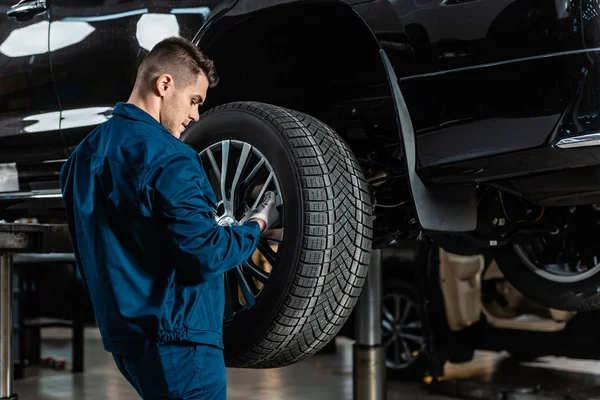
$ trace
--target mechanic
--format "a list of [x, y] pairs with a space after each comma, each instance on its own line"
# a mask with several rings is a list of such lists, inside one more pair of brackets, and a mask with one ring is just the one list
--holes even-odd
[[222, 329], [224, 310], [224, 273], [247, 260], [257, 248], [259, 237], [279, 219], [273, 192], [267, 192], [258, 209], [252, 211], [237, 226], [220, 226], [215, 219], [216, 197], [210, 185], [197, 152], [180, 140], [180, 135], [190, 122], [199, 120], [199, 107], [206, 99], [208, 89], [214, 87], [218, 80], [213, 62], [191, 43], [183, 38], [169, 38], [160, 42], [149, 52], [140, 65], [132, 92], [126, 103], [116, 103], [110, 119], [94, 129], [74, 150], [60, 171], [60, 183], [66, 209], [68, 226], [78, 266], [91, 299], [105, 350], [111, 352], [120, 371], [142, 398], [179, 399], [226, 399], [226, 373], [223, 352]]

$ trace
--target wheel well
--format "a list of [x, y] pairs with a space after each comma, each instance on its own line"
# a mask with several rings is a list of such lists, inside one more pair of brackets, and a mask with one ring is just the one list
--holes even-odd
[[406, 211], [385, 206], [399, 204], [409, 197], [405, 191], [404, 171], [395, 108], [385, 69], [379, 52], [380, 46], [372, 31], [354, 10], [346, 4], [326, 1], [298, 4], [287, 4], [256, 12], [233, 24], [224, 19], [220, 27], [214, 24], [214, 31], [203, 33], [199, 45], [215, 63], [220, 80], [219, 85], [210, 91], [206, 103], [206, 109], [228, 102], [248, 100], [264, 102], [300, 111], [319, 119], [329, 125], [346, 140], [359, 160], [367, 179], [385, 180], [392, 175], [396, 180], [391, 182], [392, 188], [380, 187], [375, 195], [383, 213], [393, 214], [393, 218], [378, 218], [384, 225], [374, 233], [404, 230], [401, 226], [407, 220]]
[[385, 82], [386, 77], [378, 51], [378, 43], [369, 28], [349, 6], [331, 2], [318, 2], [307, 4], [293, 4], [274, 7], [254, 14], [231, 26], [203, 49], [215, 62], [221, 80], [218, 86], [210, 91], [207, 103], [210, 107], [227, 102], [241, 100], [261, 101], [295, 109], [313, 115], [329, 108], [338, 100], [359, 95], [370, 85]]

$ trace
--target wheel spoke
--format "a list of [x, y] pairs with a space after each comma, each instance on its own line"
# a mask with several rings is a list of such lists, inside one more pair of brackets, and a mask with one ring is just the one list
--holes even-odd
[[399, 340], [402, 344], [403, 349], [405, 354], [406, 354], [405, 360], [407, 361], [411, 359], [412, 357], [412, 353], [407, 343], [403, 340]]
[[221, 169], [221, 186], [222, 198], [225, 209], [225, 213], [228, 215], [231, 215], [232, 209], [231, 202], [227, 195], [226, 186], [227, 173], [229, 158], [229, 150], [230, 140], [222, 141], [222, 154]]
[[245, 166], [247, 162], [248, 156], [252, 148], [252, 146], [247, 143], [244, 143], [242, 151], [240, 157], [232, 184], [231, 189], [231, 200], [232, 212], [234, 205], [233, 203], [236, 198], [238, 187], [238, 182]]
[[420, 345], [422, 345], [424, 342], [423, 337], [415, 335], [409, 334], [402, 332], [399, 334], [401, 338], [406, 339], [419, 344]]
[[243, 186], [248, 186], [250, 183], [254, 178], [260, 169], [263, 165], [265, 163], [266, 159], [265, 157], [261, 157], [259, 161], [248, 175], [244, 180], [242, 183]]
[[221, 173], [214, 156], [213, 152], [208, 148], [206, 150], [208, 157], [213, 169], [217, 179], [218, 180], [220, 181], [221, 177]]
[[408, 324], [402, 326], [403, 331], [404, 330], [409, 329], [421, 329], [423, 328], [421, 322], [419, 321], [415, 321]]
[[397, 338], [397, 336], [394, 332], [389, 338], [390, 339], [384, 340], [384, 345], [382, 345], [386, 348], [390, 346]]
[[387, 318], [387, 321], [392, 324], [395, 324], [395, 320], [393, 316], [389, 311], [387, 308], [388, 307], [383, 306], [383, 309], [384, 317]]
[[270, 274], [267, 273], [263, 270], [257, 266], [249, 262], [245, 262], [242, 266], [243, 266], [244, 270], [249, 273], [252, 277], [256, 279], [263, 284], [265, 284], [266, 283], [268, 279]]
[[392, 332], [394, 331], [393, 326], [390, 322], [384, 319], [382, 322], [382, 326], [385, 331]]
[[262, 187], [260, 192], [251, 208], [251, 210], [256, 208], [260, 202], [268, 186], [274, 175], [275, 174], [271, 171], [265, 183]]
[[247, 281], [252, 293], [256, 294], [254, 296], [255, 300], [257, 296], [261, 289], [259, 289], [256, 283], [256, 280], [251, 277], [249, 277], [245, 280]]
[[275, 265], [277, 254], [265, 241], [261, 239], [258, 244], [258, 249], [272, 267]]
[[255, 303], [255, 298], [249, 285], [244, 275], [240, 266], [237, 266], [235, 270], [236, 277], [241, 289], [244, 298], [246, 302], [248, 308], [252, 307]]

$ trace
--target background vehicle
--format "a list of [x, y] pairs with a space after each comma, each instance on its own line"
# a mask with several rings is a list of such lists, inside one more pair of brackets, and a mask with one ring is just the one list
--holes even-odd
[[[495, 261], [488, 255], [458, 256], [433, 246], [428, 257], [417, 257], [415, 243], [401, 242], [384, 250], [382, 340], [387, 348], [387, 375], [389, 379], [420, 380], [433, 369], [442, 374], [445, 362], [463, 363], [472, 360], [475, 350], [506, 351], [517, 361], [532, 361], [537, 358], [551, 355], [583, 359], [599, 359], [598, 340], [593, 328], [598, 317], [598, 311], [578, 313], [549, 308], [527, 299], [506, 280]], [[341, 330], [340, 335], [354, 339], [354, 314]], [[428, 267], [421, 265], [426, 259], [430, 263]]]
[[250, 207], [267, 187], [277, 191], [284, 218], [282, 226], [260, 245], [259, 252], [270, 264], [261, 269], [253, 259], [229, 274], [225, 335], [229, 366], [271, 367], [289, 364], [317, 351], [337, 333], [355, 305], [367, 273], [370, 250], [400, 240], [428, 237], [453, 254], [475, 254], [489, 247], [505, 277], [526, 296], [554, 309], [590, 310], [598, 307], [597, 186], [598, 145], [597, 66], [598, 48], [597, 3], [542, 0], [491, 1], [421, 0], [272, 1], [260, 0], [157, 0], [149, 4], [138, 1], [88, 0], [5, 1], [1, 3], [0, 71], [0, 216], [9, 222], [24, 215], [43, 221], [62, 221], [62, 206], [57, 179], [60, 166], [85, 134], [110, 117], [115, 102], [126, 101], [139, 62], [158, 40], [175, 34], [194, 40], [216, 63], [222, 83], [210, 93], [201, 120], [190, 127], [182, 139], [200, 153], [219, 199], [218, 217], [236, 221], [246, 205]]

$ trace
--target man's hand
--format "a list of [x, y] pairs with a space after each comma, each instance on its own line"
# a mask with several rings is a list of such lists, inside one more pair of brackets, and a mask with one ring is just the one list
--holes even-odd
[[279, 221], [280, 216], [278, 211], [275, 205], [275, 193], [271, 191], [265, 193], [262, 203], [258, 206], [256, 210], [251, 211], [248, 216], [248, 220], [254, 220], [261, 225], [261, 232], [268, 230], [272, 226]]

